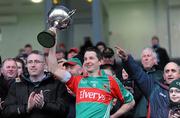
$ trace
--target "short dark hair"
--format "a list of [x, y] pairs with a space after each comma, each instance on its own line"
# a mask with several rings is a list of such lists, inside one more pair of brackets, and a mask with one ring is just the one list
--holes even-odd
[[97, 47], [100, 45], [104, 46], [104, 48], [106, 48], [106, 44], [103, 42], [101, 41], [97, 43], [96, 46]]
[[106, 58], [110, 58], [114, 56], [115, 53], [114, 52], [112, 48], [108, 47], [104, 49], [102, 53], [102, 56]]
[[159, 42], [159, 38], [157, 36], [153, 36], [152, 39], [153, 40], [158, 40]]
[[37, 50], [33, 50], [28, 56], [32, 54], [33, 54], [41, 55], [43, 58], [45, 62], [45, 57], [44, 53], [40, 52], [42, 51]]
[[33, 50], [31, 53], [31, 54], [35, 54], [44, 55], [41, 51], [37, 50]]
[[32, 48], [32, 45], [31, 44], [27, 44], [23, 47], [25, 48], [29, 48], [27, 47]]
[[100, 51], [95, 47], [89, 47], [85, 50], [85, 54], [87, 51], [92, 51], [96, 53], [98, 59], [101, 60], [102, 59], [102, 55]]

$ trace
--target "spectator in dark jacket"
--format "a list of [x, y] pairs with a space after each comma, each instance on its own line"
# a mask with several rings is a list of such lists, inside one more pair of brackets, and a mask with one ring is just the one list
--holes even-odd
[[143, 92], [144, 95], [149, 102], [148, 107], [148, 111], [147, 118], [168, 118], [169, 108], [169, 100], [168, 85], [174, 80], [178, 79], [180, 76], [180, 68], [177, 64], [173, 62], [169, 62], [164, 68], [164, 72], [163, 77], [165, 81], [164, 83], [161, 83], [157, 81], [150, 76], [142, 70], [142, 68], [136, 63], [132, 57], [133, 56], [128, 55], [124, 50], [119, 47], [116, 47], [118, 56], [123, 60], [123, 64], [127, 71], [128, 72], [134, 75], [137, 83]]
[[104, 42], [100, 41], [99, 43], [98, 41], [95, 47], [100, 50], [101, 54], [103, 52], [106, 47], [106, 44]]
[[[151, 48], [147, 48], [143, 49], [143, 50], [141, 54], [141, 62], [144, 72], [146, 72], [150, 77], [151, 75], [153, 80], [154, 79], [159, 81], [163, 78], [163, 74], [161, 70], [157, 67], [159, 67], [157, 61], [157, 56], [155, 51]], [[134, 115], [134, 118], [146, 118], [147, 112], [147, 108], [148, 102], [145, 97], [146, 96], [143, 96], [141, 91], [143, 90], [140, 90], [141, 95], [135, 95], [139, 97], [140, 98], [136, 98], [136, 103], [137, 103]], [[136, 89], [135, 94], [137, 94], [137, 91], [140, 89]]]
[[[2, 106], [7, 95], [9, 89], [12, 83], [14, 83], [15, 79], [17, 76], [17, 66], [15, 60], [12, 58], [9, 58], [5, 59], [2, 63], [1, 73], [0, 76], [0, 111], [2, 110]], [[2, 117], [1, 114], [0, 117]]]
[[23, 117], [24, 118], [55, 118], [60, 117], [65, 118], [68, 112], [68, 105], [66, 101], [67, 90], [66, 89], [65, 85], [59, 81], [54, 79], [54, 77], [49, 73], [44, 73], [45, 65], [45, 60], [44, 55], [37, 51], [33, 51], [27, 58], [27, 68], [29, 73], [29, 77], [23, 77], [21, 82], [17, 82], [13, 84], [9, 90], [8, 95], [4, 103], [3, 114], [5, 117], [14, 118], [18, 117], [19, 118]]
[[152, 37], [152, 41], [151, 39], [152, 43], [152, 47], [155, 51], [157, 53], [158, 61], [158, 65], [161, 67], [162, 71], [164, 67], [170, 60], [169, 59], [169, 57], [165, 48], [160, 47], [159, 42], [159, 38], [156, 36]]
[[2, 63], [0, 78], [0, 82], [1, 80], [0, 85], [1, 83], [0, 88], [2, 88], [2, 90], [0, 92], [0, 96], [1, 100], [4, 100], [5, 99], [8, 92], [8, 90], [10, 86], [15, 80], [15, 79], [17, 76], [17, 71], [18, 73], [17, 69], [17, 65], [14, 59], [12, 58], [9, 58], [5, 59]]

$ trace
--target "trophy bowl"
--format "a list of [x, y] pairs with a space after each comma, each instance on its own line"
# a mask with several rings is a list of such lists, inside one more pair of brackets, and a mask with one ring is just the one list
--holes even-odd
[[56, 31], [50, 29], [54, 29], [53, 28], [57, 30], [60, 30], [65, 29], [70, 25], [72, 21], [71, 17], [75, 12], [77, 10], [71, 10], [71, 11], [65, 7], [63, 6], [56, 6], [54, 7], [49, 11], [48, 15], [47, 26], [48, 24], [48, 29], [44, 31], [39, 33], [37, 37], [38, 42], [44, 47], [49, 48], [53, 47], [55, 45], [56, 39]]

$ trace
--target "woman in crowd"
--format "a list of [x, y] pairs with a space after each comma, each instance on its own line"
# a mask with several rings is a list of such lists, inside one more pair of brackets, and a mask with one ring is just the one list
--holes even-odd
[[15, 59], [17, 66], [18, 70], [18, 74], [16, 80], [16, 82], [19, 82], [22, 75], [27, 75], [28, 74], [27, 71], [25, 64], [23, 60], [19, 58], [15, 58]]

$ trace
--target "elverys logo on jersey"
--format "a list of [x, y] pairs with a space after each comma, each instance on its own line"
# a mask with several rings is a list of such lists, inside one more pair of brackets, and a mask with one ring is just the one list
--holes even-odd
[[95, 92], [91, 92], [84, 90], [82, 91], [80, 91], [80, 99], [94, 99], [98, 101], [103, 100], [105, 100], [105, 96], [103, 94]]
[[80, 88], [78, 91], [78, 93], [76, 97], [77, 99], [77, 103], [82, 102], [91, 102], [95, 101], [93, 102], [98, 102], [102, 103], [109, 104], [110, 100], [111, 102], [112, 97], [109, 95], [111, 94], [106, 91], [95, 88]]

